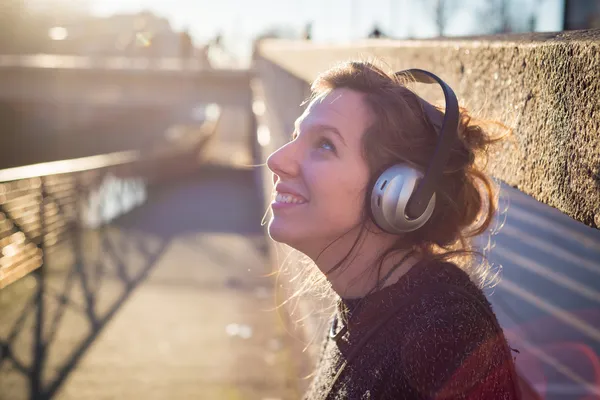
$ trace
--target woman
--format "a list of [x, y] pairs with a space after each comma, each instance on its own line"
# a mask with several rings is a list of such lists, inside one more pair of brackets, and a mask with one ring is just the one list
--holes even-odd
[[[467, 112], [455, 106], [454, 127], [448, 128], [452, 115], [444, 121], [444, 111], [434, 107], [407, 89], [405, 76], [386, 73], [371, 63], [349, 62], [322, 73], [311, 86], [313, 95], [306, 110], [297, 121], [292, 140], [269, 157], [267, 164], [273, 173], [276, 195], [271, 205], [273, 213], [268, 229], [271, 239], [286, 244], [310, 257], [338, 296], [337, 307], [306, 399], [517, 399], [513, 359], [505, 338], [481, 289], [487, 278], [485, 269], [469, 267], [473, 262], [469, 239], [485, 231], [491, 223], [496, 207], [490, 179], [476, 166], [477, 156], [493, 141], [480, 126], [473, 124]], [[407, 216], [406, 226], [389, 227], [380, 214], [381, 196], [387, 201], [385, 190], [411, 184], [418, 189], [423, 173], [440, 153], [436, 151], [442, 128], [457, 139], [445, 142], [447, 158], [440, 168], [441, 177], [419, 213], [424, 215], [417, 224]], [[395, 174], [401, 176], [401, 180], [387, 179]], [[415, 206], [409, 202], [404, 215]]]

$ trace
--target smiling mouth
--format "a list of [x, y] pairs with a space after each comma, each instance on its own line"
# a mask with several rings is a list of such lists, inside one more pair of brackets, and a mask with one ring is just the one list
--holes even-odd
[[285, 204], [303, 204], [307, 202], [304, 198], [287, 193], [277, 193], [274, 200], [274, 203]]

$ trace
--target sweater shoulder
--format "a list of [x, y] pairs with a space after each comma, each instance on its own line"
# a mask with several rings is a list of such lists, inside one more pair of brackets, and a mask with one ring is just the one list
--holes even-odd
[[511, 398], [512, 384], [510, 371], [512, 360], [508, 345], [491, 307], [482, 291], [464, 275], [450, 271], [449, 279], [433, 280], [425, 282], [420, 295], [395, 315], [387, 326], [382, 339], [389, 341], [394, 336], [396, 344], [388, 354], [393, 360], [392, 382], [403, 382], [402, 391], [409, 387], [420, 396], [437, 396], [461, 399], [464, 393], [476, 393], [495, 396], [494, 398]]

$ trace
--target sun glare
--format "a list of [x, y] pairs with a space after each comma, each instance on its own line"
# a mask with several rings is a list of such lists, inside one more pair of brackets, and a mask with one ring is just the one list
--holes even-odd
[[49, 30], [48, 34], [51, 39], [57, 41], [65, 40], [68, 36], [68, 32], [66, 28], [62, 27], [54, 27], [50, 29]]

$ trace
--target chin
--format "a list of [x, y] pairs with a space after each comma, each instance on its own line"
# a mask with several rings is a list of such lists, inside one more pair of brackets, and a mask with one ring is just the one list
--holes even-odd
[[274, 241], [280, 243], [285, 244], [295, 249], [299, 250], [300, 247], [299, 244], [302, 240], [298, 236], [297, 232], [293, 232], [289, 227], [284, 226], [276, 221], [271, 220], [271, 223], [269, 224], [268, 231], [269, 237]]
[[269, 236], [273, 241], [286, 244], [290, 241], [290, 234], [287, 229], [281, 226], [277, 223], [272, 220], [268, 227], [268, 232]]

